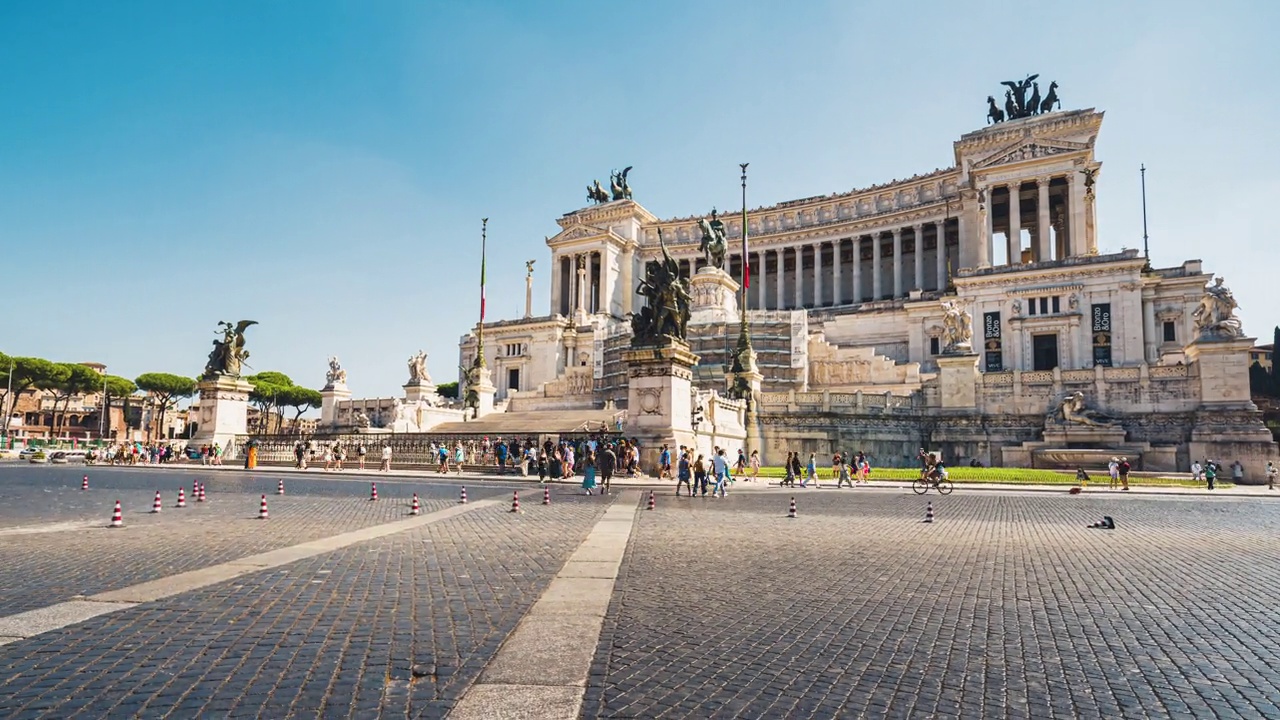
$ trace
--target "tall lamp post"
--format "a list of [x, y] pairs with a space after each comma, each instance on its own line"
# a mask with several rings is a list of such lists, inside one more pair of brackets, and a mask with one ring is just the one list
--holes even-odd
[[4, 406], [5, 414], [2, 431], [0, 434], [0, 448], [7, 448], [9, 440], [8, 430], [12, 413], [11, 414], [10, 408], [13, 403], [12, 395], [13, 379], [13, 374], [16, 366], [13, 358], [11, 357], [10, 362]]

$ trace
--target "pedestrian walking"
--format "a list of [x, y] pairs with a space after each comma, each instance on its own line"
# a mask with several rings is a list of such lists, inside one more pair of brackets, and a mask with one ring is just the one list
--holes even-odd
[[1266, 468], [1266, 475], [1268, 483], [1268, 490], [1274, 490], [1277, 477], [1280, 473], [1272, 461], [1268, 461]]
[[1207, 461], [1205, 468], [1205, 478], [1207, 485], [1207, 489], [1211, 491], [1215, 489], [1217, 473], [1217, 466], [1211, 461]]
[[723, 448], [721, 448], [713, 458], [712, 463], [712, 471], [715, 477], [715, 482], [712, 493], [713, 498], [719, 495], [722, 499], [727, 495], [726, 484], [729, 478], [729, 465]]
[[794, 459], [794, 453], [788, 450], [786, 459], [783, 466], [784, 472], [784, 478], [779, 482], [780, 487], [794, 487], [795, 479], [795, 474], [792, 468], [792, 463]]
[[687, 490], [690, 497], [694, 496], [693, 483], [692, 467], [688, 451], [686, 450], [680, 454], [677, 464], [677, 482], [676, 495], [680, 497], [680, 489], [683, 485]]
[[750, 469], [750, 479], [753, 481], [758, 481], [761, 464], [758, 450], [753, 449], [751, 452], [749, 461]]
[[1193, 461], [1191, 468], [1192, 480], [1198, 483], [1203, 479], [1203, 467], [1199, 461]]
[[1119, 460], [1116, 456], [1110, 459], [1108, 466], [1110, 481], [1109, 489], [1114, 490], [1119, 486]]
[[707, 476], [707, 468], [703, 455], [699, 454], [694, 462], [693, 473], [695, 489], [700, 489], [701, 497], [706, 497], [708, 487]]
[[[606, 495], [610, 493], [611, 483], [611, 479], [617, 467], [618, 461], [617, 455], [611, 447], [606, 445], [597, 457], [596, 463], [601, 479], [601, 492]], [[588, 451], [588, 457], [592, 455], [591, 451]]]
[[808, 487], [808, 482], [812, 481], [815, 488], [820, 488], [820, 483], [818, 479], [817, 468], [816, 453], [811, 452], [809, 458], [805, 471], [805, 476], [801, 483], [801, 487]]
[[593, 491], [596, 486], [596, 474], [595, 459], [589, 451], [584, 457], [583, 462], [583, 479], [582, 486], [586, 495], [592, 495]]
[[362, 443], [357, 445], [358, 467], [361, 471], [365, 469], [365, 459], [367, 452], [366, 446]]
[[841, 457], [841, 462], [838, 470], [837, 489], [841, 489], [847, 481], [850, 488], [855, 486], [850, 474], [850, 466], [843, 461]]
[[1131, 466], [1126, 457], [1121, 457], [1118, 469], [1119, 473], [1119, 477], [1122, 487], [1122, 491], [1129, 491], [1129, 486], [1128, 482]]
[[450, 455], [449, 450], [446, 444], [441, 444], [437, 450], [437, 454], [438, 466], [437, 470], [438, 474], [447, 474], [449, 470], [449, 459]]
[[381, 453], [380, 471], [387, 472], [391, 469], [392, 450], [389, 444], [384, 444]]
[[1088, 481], [1091, 479], [1083, 467], [1077, 467], [1076, 478], [1081, 488], [1087, 487]]
[[1242, 464], [1238, 459], [1232, 465], [1232, 479], [1234, 484], [1238, 485], [1243, 484], [1244, 478], [1244, 468]]

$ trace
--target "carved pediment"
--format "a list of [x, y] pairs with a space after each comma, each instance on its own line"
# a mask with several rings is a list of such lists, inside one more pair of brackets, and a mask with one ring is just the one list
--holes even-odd
[[1068, 153], [1083, 151], [1088, 149], [1088, 144], [1064, 140], [1030, 139], [1002, 149], [985, 158], [974, 163], [973, 168], [978, 169], [984, 169], [1000, 165], [1053, 156]]
[[609, 230], [584, 223], [582, 224], [574, 225], [558, 234], [549, 240], [549, 244], [555, 244], [588, 238], [594, 238], [609, 234]]

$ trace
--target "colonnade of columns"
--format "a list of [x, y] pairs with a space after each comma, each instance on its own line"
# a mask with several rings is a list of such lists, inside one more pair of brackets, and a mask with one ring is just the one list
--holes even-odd
[[580, 311], [590, 313], [599, 312], [602, 308], [602, 257], [599, 251], [559, 255], [553, 267], [552, 298], [552, 310], [562, 315], [569, 316]]
[[[1029, 181], [989, 185], [979, 188], [979, 197], [984, 200], [983, 219], [985, 239], [978, 242], [978, 265], [1014, 265], [1026, 262], [1045, 262], [1087, 253], [1091, 250], [1091, 241], [1085, 237], [1086, 189], [1082, 180], [1073, 174], [1040, 177]], [[1004, 246], [1001, 253], [995, 253], [997, 232], [1004, 235]], [[1024, 244], [1022, 234], [1025, 228], [1030, 240]]]
[[[954, 264], [958, 237], [956, 221], [939, 220], [852, 237], [750, 251], [751, 281], [747, 301], [748, 309], [781, 310], [839, 306], [906, 297], [912, 290], [944, 290]], [[687, 276], [705, 265], [703, 258], [680, 260], [681, 272]], [[735, 280], [741, 277], [741, 253], [730, 255], [727, 266]]]

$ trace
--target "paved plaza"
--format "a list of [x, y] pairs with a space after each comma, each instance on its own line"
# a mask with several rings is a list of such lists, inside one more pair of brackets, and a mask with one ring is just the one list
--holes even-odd
[[[556, 485], [549, 507], [532, 485], [467, 478], [468, 505], [458, 504], [459, 479], [89, 467], [91, 490], [79, 490], [84, 468], [0, 466], [0, 717], [530, 718], [1121, 717], [1280, 717], [1280, 645], [1275, 601], [1280, 595], [1280, 503], [1257, 497], [966, 490], [921, 498], [897, 488], [820, 489], [735, 488], [727, 499], [681, 498], [661, 489], [654, 512], [645, 509], [648, 492], [632, 488], [602, 499]], [[125, 529], [107, 529], [115, 499], [124, 505]], [[1085, 527], [1105, 514], [1116, 518], [1114, 532]], [[189, 497], [193, 480], [206, 483], [207, 502]], [[270, 520], [256, 519], [262, 494], [268, 495]], [[423, 515], [408, 515], [411, 494], [419, 494]], [[163, 493], [163, 512], [149, 514], [156, 489]], [[178, 487], [186, 487], [188, 508], [174, 508]], [[509, 512], [514, 489], [520, 489], [522, 513]], [[937, 514], [934, 524], [921, 523], [928, 500]], [[378, 480], [379, 501], [369, 502], [369, 480]], [[794, 494], [799, 517], [785, 517]]]

